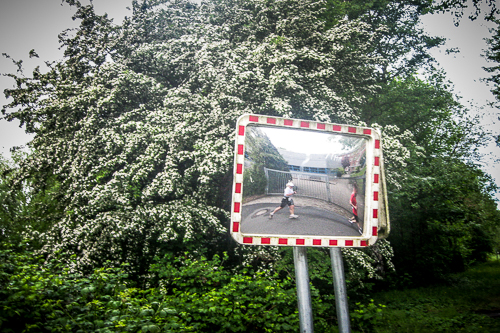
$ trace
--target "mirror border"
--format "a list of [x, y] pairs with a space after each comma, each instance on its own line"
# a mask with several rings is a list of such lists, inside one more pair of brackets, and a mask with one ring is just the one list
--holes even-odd
[[[236, 125], [232, 196], [230, 231], [232, 237], [239, 243], [245, 245], [280, 246], [306, 246], [329, 247], [365, 247], [373, 245], [380, 238], [387, 238], [390, 228], [384, 169], [381, 134], [379, 130], [373, 128], [296, 119], [262, 115], [245, 114], [238, 119]], [[245, 234], [241, 233], [243, 186], [245, 143], [246, 134], [248, 125], [288, 128], [309, 131], [313, 131], [340, 134], [367, 139], [366, 158], [367, 167], [366, 178], [372, 180], [366, 182], [365, 201], [365, 211], [363, 225], [363, 235], [357, 236], [291, 235], [255, 234]]]

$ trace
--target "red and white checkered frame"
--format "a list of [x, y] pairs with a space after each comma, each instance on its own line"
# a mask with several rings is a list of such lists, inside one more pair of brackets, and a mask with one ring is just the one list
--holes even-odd
[[[294, 246], [341, 247], [366, 247], [374, 244], [380, 236], [386, 237], [389, 230], [389, 222], [387, 208], [387, 200], [385, 188], [381, 136], [377, 130], [370, 128], [277, 117], [247, 114], [240, 117], [236, 123], [235, 155], [231, 215], [231, 235], [239, 243], [247, 245]], [[366, 159], [367, 166], [366, 178], [364, 230], [362, 235], [357, 237], [333, 236], [315, 236], [244, 234], [240, 232], [242, 204], [245, 143], [246, 127], [250, 124], [258, 124], [268, 126], [284, 127], [316, 131], [344, 134], [352, 136], [367, 138]]]

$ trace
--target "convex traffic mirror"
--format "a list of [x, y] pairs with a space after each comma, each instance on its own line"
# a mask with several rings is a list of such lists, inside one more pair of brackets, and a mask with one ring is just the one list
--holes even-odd
[[321, 246], [342, 246], [362, 247], [374, 244], [378, 238], [386, 237], [389, 229], [381, 137], [377, 129], [258, 115], [244, 115], [237, 120], [236, 134], [231, 233], [233, 238], [240, 243], [251, 245]]

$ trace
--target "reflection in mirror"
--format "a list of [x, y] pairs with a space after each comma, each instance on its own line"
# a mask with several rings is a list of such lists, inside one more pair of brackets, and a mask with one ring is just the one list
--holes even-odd
[[243, 181], [243, 204], [241, 226], [241, 233], [248, 234], [345, 236], [360, 236], [363, 226], [364, 217], [366, 174], [366, 139], [338, 133], [311, 131], [294, 128], [288, 128], [257, 125], [248, 125], [245, 139], [245, 169]]

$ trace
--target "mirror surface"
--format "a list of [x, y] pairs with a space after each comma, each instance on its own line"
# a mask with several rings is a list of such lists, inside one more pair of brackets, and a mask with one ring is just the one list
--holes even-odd
[[270, 235], [360, 236], [364, 218], [366, 175], [366, 138], [338, 133], [325, 132], [250, 124], [247, 128], [245, 140], [245, 158], [243, 180], [243, 202], [241, 226], [241, 232], [245, 234]]

